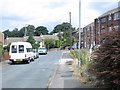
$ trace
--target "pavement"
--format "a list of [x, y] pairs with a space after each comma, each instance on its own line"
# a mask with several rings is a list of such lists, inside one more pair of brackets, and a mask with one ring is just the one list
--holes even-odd
[[59, 62], [59, 64], [57, 68], [55, 74], [54, 72], [53, 76], [50, 81], [48, 88], [86, 88], [86, 85], [85, 85], [79, 81], [76, 77], [74, 77], [72, 73], [74, 72], [70, 70], [70, 65], [67, 65], [66, 62], [69, 61], [73, 61], [73, 59], [69, 57], [69, 55], [70, 51], [67, 51], [63, 53], [61, 58]]

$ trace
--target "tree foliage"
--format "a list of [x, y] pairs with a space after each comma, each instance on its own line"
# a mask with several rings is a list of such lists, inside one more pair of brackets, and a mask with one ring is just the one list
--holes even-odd
[[35, 34], [36, 36], [40, 36], [40, 34], [45, 35], [49, 34], [48, 33], [48, 31], [46, 27], [42, 26], [38, 26], [35, 30]]
[[28, 25], [28, 26], [23, 29], [26, 29], [27, 31], [27, 35], [28, 37], [31, 32], [34, 36], [35, 26], [33, 25]]
[[115, 87], [113, 88], [119, 87], [120, 89], [120, 32], [116, 31], [114, 31], [112, 32], [107, 34], [105, 38], [104, 37], [104, 42], [95, 53], [95, 54], [97, 57], [92, 61], [96, 62], [92, 65], [94, 68], [92, 68], [92, 71], [96, 73], [97, 77], [99, 80], [103, 80], [106, 86], [107, 85], [109, 87]]
[[55, 47], [58, 48], [62, 45], [63, 41], [59, 40], [55, 40]]
[[45, 47], [48, 49], [53, 48], [55, 45], [55, 40], [50, 38], [45, 38], [44, 41]]
[[4, 33], [4, 37], [6, 40], [6, 38], [11, 36], [11, 32], [8, 30], [10, 29], [6, 30], [2, 33]]
[[7, 36], [8, 37], [23, 37], [25, 35], [25, 31], [26, 29], [26, 34], [28, 37], [30, 33], [31, 33], [36, 36], [40, 36], [41, 33], [44, 35], [48, 34], [48, 31], [46, 27], [44, 26], [38, 26], [36, 29], [34, 25], [30, 25], [22, 27], [19, 31], [18, 28], [15, 28], [11, 31], [8, 30], [10, 29], [3, 31], [3, 32], [5, 36], [5, 40]]
[[41, 46], [40, 45], [39, 43], [35, 43], [33, 44], [32, 45], [33, 49], [37, 49]]
[[32, 44], [36, 43], [35, 42], [34, 37], [33, 39], [33, 35], [34, 34], [30, 33], [28, 38], [27, 41], [28, 42]]
[[68, 31], [71, 29], [71, 31], [75, 30], [75, 28], [73, 28], [70, 24], [70, 23], [65, 22], [67, 23], [65, 23], [64, 21], [64, 23], [56, 25], [54, 28], [52, 33], [55, 33]]

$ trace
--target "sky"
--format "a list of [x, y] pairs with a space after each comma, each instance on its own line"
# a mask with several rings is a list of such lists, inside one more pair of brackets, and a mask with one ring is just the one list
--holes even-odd
[[[8, 29], [11, 30], [12, 30], [15, 28], [21, 29], [23, 27], [29, 25], [33, 25], [36, 27], [41, 26], [45, 26], [50, 31], [52, 31], [56, 25], [61, 24], [64, 22], [69, 22], [69, 12], [71, 12], [71, 23], [73, 27], [79, 27], [79, 0], [0, 0], [0, 32], [2, 32]], [[84, 27], [94, 21], [95, 17], [96, 18], [107, 11], [118, 7], [118, 1], [120, 1], [120, 0], [85, 0], [81, 0], [81, 27]]]

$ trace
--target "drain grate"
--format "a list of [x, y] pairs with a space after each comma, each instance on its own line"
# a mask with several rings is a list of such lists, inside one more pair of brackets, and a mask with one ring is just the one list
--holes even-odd
[[72, 77], [72, 71], [67, 71], [60, 76], [62, 77]]
[[61, 75], [61, 77], [72, 77], [72, 74], [64, 74], [66, 75]]

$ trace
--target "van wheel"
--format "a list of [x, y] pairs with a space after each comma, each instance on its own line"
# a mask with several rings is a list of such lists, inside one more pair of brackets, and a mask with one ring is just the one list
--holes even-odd
[[26, 64], [29, 64], [30, 62], [30, 60], [25, 61]]
[[14, 60], [13, 62], [12, 60], [12, 64], [15, 64]]

